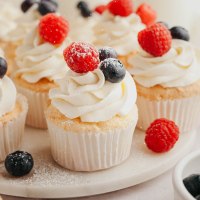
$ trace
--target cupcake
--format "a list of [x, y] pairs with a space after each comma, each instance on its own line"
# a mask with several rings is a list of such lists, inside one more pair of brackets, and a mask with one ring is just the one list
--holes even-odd
[[11, 67], [11, 71], [14, 71], [16, 67], [15, 56], [15, 52], [17, 47], [21, 45], [23, 41], [27, 34], [31, 31], [33, 27], [37, 25], [42, 16], [47, 14], [48, 13], [56, 12], [57, 8], [57, 3], [53, 1], [43, 0], [39, 1], [33, 0], [24, 0], [21, 4], [21, 9], [23, 13], [12, 21], [15, 25], [15, 27], [13, 28], [5, 35], [4, 40], [6, 45], [6, 49], [5, 53], [10, 67]]
[[98, 18], [98, 14], [92, 11], [90, 8], [88, 3], [84, 1], [81, 1], [77, 3], [76, 7], [73, 8], [73, 14], [72, 12], [73, 18], [71, 17], [69, 21], [71, 30], [70, 31], [69, 35], [72, 40], [75, 41], [82, 41], [90, 43], [93, 43], [95, 38], [93, 28], [96, 23]]
[[145, 28], [145, 24], [142, 23], [140, 17], [134, 11], [133, 4], [131, 0], [112, 0], [108, 5], [108, 9], [103, 12], [98, 22], [94, 27], [94, 31], [96, 38], [94, 44], [99, 47], [108, 46], [112, 47], [117, 51], [119, 58], [124, 64], [127, 68], [128, 66], [127, 59], [137, 51], [139, 47], [137, 37], [138, 32]]
[[5, 75], [7, 71], [7, 63], [5, 59], [1, 57], [0, 58], [0, 128], [0, 162], [4, 161], [4, 160], [8, 154], [16, 150], [20, 147], [22, 140], [24, 132], [25, 120], [28, 109], [28, 106], [26, 98], [23, 95], [17, 94], [15, 86], [12, 81], [9, 77]]
[[29, 104], [29, 110], [26, 123], [32, 127], [41, 128], [46, 128], [46, 119], [45, 121], [44, 111], [47, 105], [48, 99], [48, 90], [57, 86], [55, 82], [56, 79], [59, 79], [64, 77], [67, 71], [67, 68], [64, 63], [62, 54], [65, 47], [69, 45], [70, 41], [67, 36], [69, 29], [68, 22], [64, 18], [59, 16], [55, 14], [48, 14], [41, 18], [40, 22], [26, 38], [21, 46], [17, 49], [16, 54], [16, 59], [17, 65], [19, 69], [14, 74], [13, 78], [16, 84], [18, 91], [23, 94], [28, 98]]
[[1, 48], [5, 53], [6, 58], [8, 58], [8, 64], [9, 67], [7, 71], [7, 74], [10, 74], [11, 70], [10, 60], [8, 57], [10, 53], [11, 55], [14, 47], [13, 44], [7, 41], [8, 35], [9, 32], [13, 30], [17, 27], [17, 22], [15, 21], [19, 16], [20, 18], [21, 14], [20, 9], [17, 9], [17, 7], [12, 1], [12, 3], [8, 1], [1, 1], [0, 4], [0, 30], [1, 28], [0, 35], [0, 44]]
[[94, 171], [109, 168], [118, 165], [127, 159], [130, 153], [132, 139], [138, 116], [137, 111], [137, 107], [135, 103], [137, 94], [134, 82], [131, 76], [125, 69], [120, 61], [114, 58], [108, 58], [99, 63], [99, 56], [97, 51], [91, 44], [77, 42], [70, 45], [64, 52], [65, 59], [70, 69], [64, 78], [58, 81], [58, 88], [50, 90], [49, 95], [51, 103], [47, 110], [46, 114], [51, 144], [51, 148], [53, 159], [62, 167], [77, 171]]
[[169, 31], [166, 26], [160, 23], [156, 23], [138, 34], [138, 40], [142, 48], [135, 56], [129, 59], [129, 64], [134, 66], [128, 70], [132, 74], [136, 84], [138, 95], [137, 103], [139, 111], [138, 127], [145, 131], [150, 124], [150, 123], [159, 118], [166, 118], [175, 122], [179, 127], [181, 132], [186, 132], [197, 128], [199, 124], [200, 102], [200, 49], [193, 47], [189, 40], [189, 34], [183, 27], [174, 27]]

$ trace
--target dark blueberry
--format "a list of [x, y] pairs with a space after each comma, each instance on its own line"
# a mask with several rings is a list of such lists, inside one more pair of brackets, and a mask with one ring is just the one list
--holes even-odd
[[102, 61], [108, 58], [117, 58], [117, 53], [113, 48], [109, 47], [102, 47], [104, 48], [100, 48], [99, 51], [99, 57], [100, 61]]
[[27, 0], [23, 1], [21, 5], [21, 9], [23, 12], [27, 12], [33, 5], [33, 4], [37, 3], [37, 0]]
[[195, 174], [191, 175], [187, 177], [183, 180], [183, 182], [186, 188], [191, 195], [195, 197], [196, 196], [200, 194], [200, 175], [198, 174]]
[[7, 63], [5, 59], [1, 57], [0, 58], [0, 78], [3, 78], [7, 71]]
[[58, 2], [55, 0], [40, 0], [43, 1], [47, 1], [54, 5], [57, 9], [58, 7]]
[[103, 61], [102, 61], [100, 65], [100, 69], [101, 69], [105, 77], [105, 81], [106, 80], [113, 83], [117, 83], [121, 81], [125, 77], [126, 71], [123, 65], [118, 59], [112, 58], [108, 58]]
[[32, 156], [29, 153], [21, 151], [17, 151], [15, 152], [10, 154], [6, 157], [5, 162], [5, 167], [8, 173], [13, 176], [20, 177], [18, 176], [23, 176], [27, 174], [32, 170], [34, 163]]
[[88, 5], [85, 1], [81, 1], [77, 4], [77, 8], [80, 9], [82, 17], [83, 16], [84, 17], [88, 17], [92, 16], [92, 12]]
[[200, 200], [200, 195], [199, 195], [195, 197], [196, 200]]
[[185, 28], [178, 26], [174, 27], [173, 26], [170, 30], [171, 34], [173, 39], [179, 39], [187, 41], [191, 40], [190, 39], [189, 33]]
[[45, 15], [49, 13], [55, 13], [57, 9], [57, 7], [49, 1], [41, 1], [41, 2], [38, 7], [38, 10], [41, 15]]
[[157, 23], [163, 24], [168, 30], [169, 28], [169, 26], [166, 22], [160, 21], [158, 22]]

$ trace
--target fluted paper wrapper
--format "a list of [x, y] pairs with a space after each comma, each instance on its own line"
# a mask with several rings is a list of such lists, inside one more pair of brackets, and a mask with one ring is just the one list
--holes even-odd
[[143, 130], [146, 130], [150, 125], [153, 121], [159, 118], [166, 118], [175, 122], [178, 126], [180, 130], [180, 132], [185, 132], [190, 131], [195, 129], [199, 126], [200, 114], [200, 96], [198, 96], [187, 98], [168, 100], [152, 101], [143, 97], [139, 96], [138, 95], [137, 104], [139, 112], [139, 117], [137, 125], [137, 127]]
[[5, 160], [6, 156], [11, 153], [19, 149], [21, 145], [23, 136], [24, 135], [25, 121], [28, 109], [28, 106], [27, 101], [25, 97], [21, 95], [18, 95], [17, 97], [17, 101], [20, 105], [22, 110], [21, 111], [17, 117], [5, 123], [0, 122], [0, 162]]
[[48, 93], [42, 92], [37, 92], [21, 87], [18, 85], [16, 85], [18, 92], [22, 94], [27, 97], [29, 106], [26, 122], [26, 124], [32, 127], [37, 128], [43, 129], [47, 129], [47, 125], [44, 112], [46, 110], [49, 98], [48, 97]]
[[88, 132], [78, 133], [71, 131], [67, 131], [59, 127], [49, 120], [47, 120], [50, 137], [52, 155], [55, 161], [60, 165], [65, 168], [76, 171], [95, 171], [104, 169], [112, 167], [118, 165], [127, 159], [130, 154], [131, 147], [132, 143], [132, 139], [134, 131], [137, 121], [137, 114], [136, 119], [131, 122], [127, 127], [111, 129], [105, 132]]

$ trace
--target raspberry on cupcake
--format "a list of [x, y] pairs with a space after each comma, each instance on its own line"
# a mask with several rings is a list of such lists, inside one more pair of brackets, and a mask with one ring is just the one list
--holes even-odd
[[62, 54], [65, 47], [69, 45], [71, 41], [68, 37], [69, 30], [69, 26], [68, 21], [61, 16], [52, 13], [46, 15], [42, 17], [39, 23], [26, 38], [22, 46], [19, 47], [16, 52], [16, 61], [19, 68], [14, 75], [14, 80], [16, 84], [18, 90], [22, 93], [28, 98], [29, 102], [29, 110], [27, 120], [27, 124], [34, 127], [39, 128], [47, 128], [44, 113], [48, 100], [48, 93], [49, 89], [56, 87], [56, 80], [64, 77], [68, 69], [64, 62]]
[[138, 33], [138, 39], [141, 49], [136, 55], [129, 59], [130, 66], [129, 71], [133, 76], [136, 83], [138, 95], [137, 104], [139, 108], [139, 114], [138, 127], [145, 131], [151, 122], [158, 118], [166, 118], [175, 122], [180, 127], [180, 132], [184, 132], [192, 130], [198, 127], [199, 122], [198, 121], [200, 110], [200, 70], [199, 66], [200, 62], [200, 49], [196, 48], [188, 41], [189, 39], [188, 31], [181, 27], [174, 27], [169, 29], [162, 23], [156, 23]]
[[[137, 108], [135, 104], [137, 94], [134, 82], [130, 75], [125, 69], [122, 63], [118, 60], [109, 56], [102, 58], [99, 54], [95, 47], [87, 43], [79, 42], [74, 42], [64, 50], [64, 58], [70, 69], [64, 78], [58, 81], [58, 88], [51, 89], [49, 93], [51, 103], [47, 110], [46, 115], [51, 143], [52, 156], [57, 163], [66, 168], [77, 171], [94, 171], [109, 168], [117, 165], [123, 162], [129, 156], [131, 147], [133, 134], [137, 120]], [[78, 146], [74, 143], [79, 144]]]
[[17, 93], [16, 88], [13, 82], [12, 81], [6, 74], [8, 68], [6, 60], [2, 57], [0, 57], [0, 128], [0, 162], [4, 161], [4, 160], [8, 154], [16, 150], [20, 147], [24, 133], [26, 115], [27, 115], [28, 108], [28, 104], [26, 98], [22, 95]]

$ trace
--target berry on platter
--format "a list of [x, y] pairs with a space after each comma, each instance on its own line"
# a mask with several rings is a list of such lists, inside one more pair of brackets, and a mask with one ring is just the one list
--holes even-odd
[[112, 0], [108, 5], [108, 10], [114, 15], [118, 15], [124, 17], [128, 16], [133, 13], [134, 9], [133, 7], [133, 3], [132, 0]]
[[6, 157], [5, 162], [5, 167], [7, 171], [10, 175], [18, 177], [26, 175], [32, 170], [34, 163], [32, 156], [28, 153], [23, 151], [17, 151], [15, 152], [10, 154]]
[[151, 26], [143, 30], [138, 33], [138, 41], [140, 45], [144, 50], [150, 54], [155, 57], [158, 57], [163, 55], [169, 51], [171, 47], [172, 41], [171, 33], [170, 32], [163, 24], [159, 23], [156, 23]]
[[62, 17], [55, 14], [48, 14], [41, 18], [39, 25], [39, 33], [41, 37], [44, 41], [48, 42], [54, 45], [58, 45], [62, 43], [65, 39], [67, 36], [69, 32], [69, 24], [67, 20], [66, 20]]
[[108, 6], [106, 5], [100, 5], [96, 7], [94, 11], [100, 14], [103, 14], [104, 11], [107, 10]]
[[100, 62], [99, 58], [99, 54], [98, 52], [93, 45], [87, 43], [81, 42], [74, 42], [66, 48], [63, 53], [65, 60], [71, 70], [77, 73], [87, 73], [87, 72], [95, 70], [98, 66]]
[[49, 13], [55, 13], [57, 9], [58, 8], [54, 5], [56, 4], [54, 4], [50, 1], [44, 1], [44, 0], [40, 2], [38, 8], [39, 13], [44, 16], [45, 15]]
[[149, 26], [155, 23], [156, 22], [157, 14], [155, 10], [153, 10], [153, 9], [149, 4], [145, 3], [141, 4], [138, 8], [136, 12], [138, 16], [139, 15], [143, 23], [147, 25], [148, 26]]
[[81, 13], [82, 16], [86, 18], [92, 16], [92, 12], [89, 7], [87, 3], [84, 1], [80, 1], [79, 3], [78, 1], [77, 8], [80, 9]]
[[112, 83], [117, 83], [123, 80], [125, 76], [126, 72], [126, 70], [123, 65], [118, 59], [112, 58], [108, 58], [104, 60], [103, 60], [100, 65], [100, 69], [101, 69], [105, 77], [105, 81], [106, 80]]
[[43, 1], [49, 2], [55, 6], [57, 8], [58, 8], [58, 4], [57, 0], [41, 0], [41, 2], [45, 2]]
[[117, 52], [115, 51], [116, 50], [110, 47], [102, 47], [104, 48], [100, 48], [99, 51], [99, 57], [100, 61], [102, 61], [108, 58], [117, 58]]
[[7, 63], [5, 59], [1, 57], [0, 58], [0, 78], [2, 79], [5, 75], [7, 71]]
[[162, 118], [154, 121], [146, 131], [145, 140], [145, 142], [148, 148], [153, 151], [157, 153], [163, 153], [168, 151], [173, 148], [173, 147], [178, 140], [179, 138], [179, 129], [175, 123], [174, 122], [167, 119]]
[[173, 39], [178, 39], [188, 41], [190, 40], [189, 32], [184, 28], [179, 26], [175, 26], [177, 27], [172, 27], [170, 30], [171, 34]]
[[37, 4], [37, 0], [24, 0], [21, 5], [21, 9], [24, 13], [28, 11], [36, 2]]
[[200, 174], [193, 174], [183, 179], [183, 182], [186, 188], [190, 194], [194, 197], [198, 196], [199, 194], [200, 196]]

